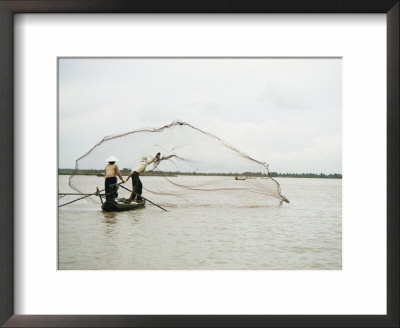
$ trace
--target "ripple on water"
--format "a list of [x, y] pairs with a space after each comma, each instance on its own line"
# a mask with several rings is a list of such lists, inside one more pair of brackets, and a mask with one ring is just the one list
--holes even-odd
[[[268, 270], [281, 269], [288, 270], [341, 269], [342, 255], [341, 180], [317, 179], [279, 179], [280, 184], [292, 203], [279, 206], [248, 206], [236, 203], [231, 206], [186, 204], [182, 206], [168, 204], [168, 213], [148, 204], [144, 209], [129, 212], [111, 213], [101, 212], [98, 204], [90, 202], [76, 203], [60, 208], [58, 220], [59, 269], [119, 269], [138, 270], [143, 269], [156, 270], [160, 269], [173, 270], [201, 269], [210, 270]], [[60, 176], [60, 184], [66, 183]]]

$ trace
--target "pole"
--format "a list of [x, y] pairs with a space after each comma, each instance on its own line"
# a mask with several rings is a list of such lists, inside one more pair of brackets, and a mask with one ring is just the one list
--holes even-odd
[[99, 190], [97, 186], [96, 188], [96, 192], [100, 199], [102, 206], [103, 204], [103, 199], [102, 198]]
[[96, 193], [92, 194], [89, 194], [80, 198], [74, 200], [58, 206], [59, 207], [61, 207], [72, 203], [85, 198], [96, 195]]
[[99, 195], [97, 194], [104, 195], [106, 194], [100, 194], [100, 193], [100, 191], [96, 191], [96, 193], [95, 194], [91, 193], [90, 194], [88, 193], [59, 193], [58, 195], [64, 196], [69, 195], [79, 195], [84, 196], [84, 195], [88, 196], [93, 195]]
[[162, 207], [158, 205], [146, 198], [141, 195], [138, 195], [136, 192], [132, 191], [129, 189], [121, 185], [122, 188], [130, 192], [135, 194], [135, 195], [139, 196], [152, 204], [156, 206], [165, 211], [168, 211]]
[[[74, 200], [58, 206], [59, 207], [61, 207], [72, 203], [77, 201], [91, 196], [98, 195], [100, 191], [101, 192], [106, 190], [104, 189], [103, 189], [99, 191], [96, 191], [96, 193], [90, 194], [85, 195], [85, 196]], [[123, 183], [121, 182], [121, 183], [115, 185], [120, 185]]]

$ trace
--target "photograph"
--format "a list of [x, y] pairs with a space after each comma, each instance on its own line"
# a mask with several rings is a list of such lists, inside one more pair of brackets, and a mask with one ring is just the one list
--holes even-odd
[[[0, 59], [2, 70], [0, 100], [2, 115], [1, 141], [5, 168], [0, 172], [3, 183], [2, 202], [0, 273], [0, 327], [134, 327], [138, 326], [283, 327], [386, 327], [399, 325], [399, 246], [399, 93], [399, 0], [309, 1], [294, 0], [257, 2], [229, 1], [135, 1], [0, 0]], [[43, 195], [54, 196], [54, 203]]]
[[342, 270], [342, 58], [336, 57], [57, 57], [58, 157], [58, 183], [57, 270]]

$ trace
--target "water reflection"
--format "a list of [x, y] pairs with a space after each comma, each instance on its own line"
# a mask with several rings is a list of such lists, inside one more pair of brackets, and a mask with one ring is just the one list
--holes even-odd
[[[149, 270], [162, 269], [182, 270], [192, 269], [219, 270], [226, 269], [233, 270], [248, 269], [252, 270], [285, 269], [341, 269], [341, 181], [324, 179], [288, 179], [281, 182], [293, 202], [279, 206], [249, 206], [244, 195], [244, 201], [226, 206], [219, 205], [215, 199], [208, 200], [208, 206], [201, 206], [205, 201], [198, 204], [184, 205], [168, 208], [168, 212], [163, 212], [159, 208], [149, 205], [140, 210], [121, 212], [102, 212], [98, 205], [92, 206], [90, 202], [69, 205], [59, 211], [59, 269]], [[67, 177], [62, 176], [59, 180], [67, 186]]]
[[117, 213], [115, 212], [102, 212], [104, 216], [104, 221], [107, 225], [108, 226], [112, 226], [116, 224], [117, 222]]
[[109, 221], [115, 221], [116, 216], [118, 212], [102, 212], [104, 216], [106, 222]]

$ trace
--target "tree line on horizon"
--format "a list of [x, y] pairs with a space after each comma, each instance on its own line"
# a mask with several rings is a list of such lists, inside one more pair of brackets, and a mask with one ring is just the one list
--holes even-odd
[[[227, 176], [250, 177], [268, 177], [268, 174], [260, 172], [247, 172], [239, 173], [235, 172], [223, 173], [206, 173], [190, 172], [168, 171], [147, 171], [146, 174], [148, 176], [165, 176], [163, 175], [172, 176], [182, 175], [197, 176]], [[317, 173], [290, 173], [270, 172], [269, 177], [282, 177], [305, 178], [319, 178], [338, 179], [342, 179], [342, 174], [337, 173], [331, 174]], [[77, 170], [75, 173], [77, 175], [91, 175], [104, 176], [104, 170], [96, 169], [86, 169], [84, 170]], [[74, 173], [74, 169], [59, 169], [58, 172], [59, 175], [70, 175]], [[132, 171], [128, 168], [124, 168], [120, 170], [122, 175], [127, 175]]]

